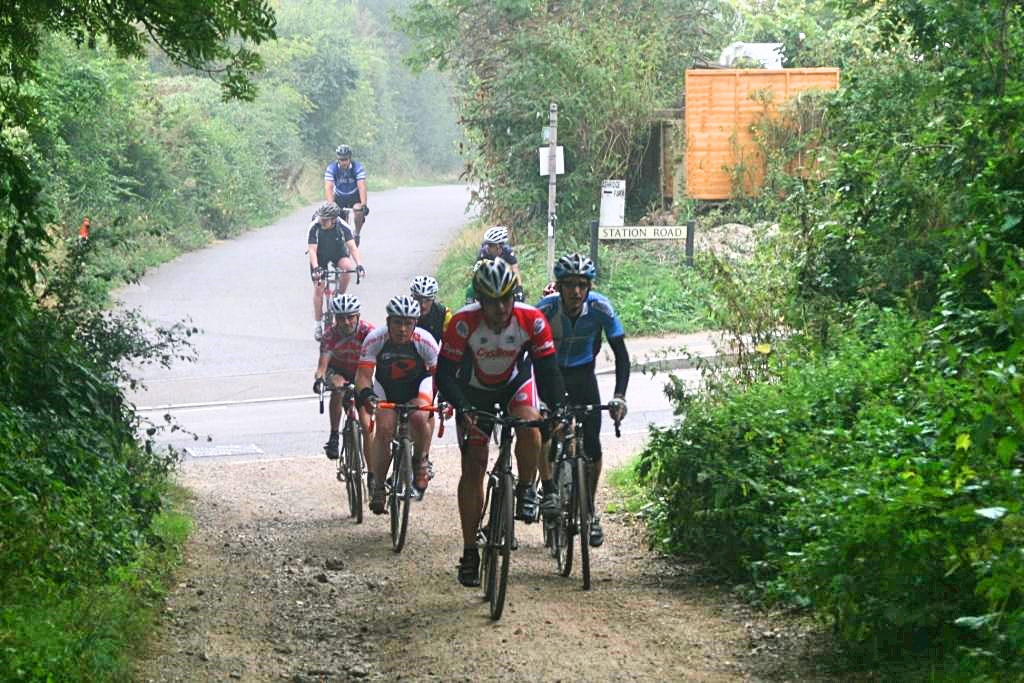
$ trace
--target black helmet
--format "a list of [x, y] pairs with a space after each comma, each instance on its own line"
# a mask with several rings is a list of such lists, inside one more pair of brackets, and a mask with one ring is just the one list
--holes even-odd
[[336, 156], [340, 159], [352, 159], [352, 150], [350, 146], [346, 144], [340, 144], [336, 149]]
[[317, 218], [338, 218], [341, 214], [341, 209], [335, 202], [328, 202], [321, 204], [317, 211]]

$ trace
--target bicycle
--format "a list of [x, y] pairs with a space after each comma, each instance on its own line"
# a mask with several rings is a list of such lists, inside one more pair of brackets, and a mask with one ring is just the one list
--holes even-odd
[[[496, 413], [471, 408], [466, 414], [491, 420], [498, 428], [496, 439], [499, 446], [498, 456], [493, 467], [487, 474], [487, 482], [482, 510], [487, 511], [481, 516], [477, 530], [477, 544], [481, 552], [480, 568], [483, 578], [484, 599], [489, 602], [489, 613], [492, 620], [499, 620], [502, 614], [506, 595], [511, 551], [514, 547], [514, 503], [516, 478], [512, 467], [512, 444], [516, 428], [540, 428], [550, 423], [549, 419], [526, 420], [505, 414], [501, 409]], [[463, 443], [468, 436], [468, 431], [463, 436]]]
[[[590, 480], [591, 460], [584, 451], [584, 419], [593, 412], [611, 409], [609, 404], [566, 405], [555, 419], [564, 425], [561, 438], [552, 439], [550, 455], [553, 465], [555, 487], [559, 498], [560, 510], [556, 520], [544, 522], [544, 541], [556, 563], [561, 576], [568, 577], [572, 571], [574, 537], [579, 537], [580, 553], [580, 568], [584, 590], [589, 590], [591, 586], [589, 535], [594, 505], [591, 492]], [[615, 421], [615, 432], [617, 437], [621, 437], [620, 424]]]
[[319, 412], [324, 413], [324, 393], [340, 393], [345, 417], [341, 432], [342, 438], [342, 449], [337, 462], [336, 480], [345, 484], [350, 516], [360, 525], [363, 521], [363, 505], [364, 499], [363, 476], [365, 465], [363, 449], [363, 431], [356, 404], [355, 386], [348, 382], [344, 386], [327, 388], [326, 381], [321, 385]]
[[318, 269], [320, 271], [319, 276], [323, 279], [325, 284], [321, 298], [323, 330], [327, 330], [334, 322], [334, 315], [330, 310], [329, 302], [337, 293], [338, 280], [342, 274], [349, 273], [355, 273], [356, 277], [356, 285], [360, 283], [363, 270], [359, 268], [353, 269], [340, 269], [331, 261], [326, 268]]
[[398, 554], [403, 549], [406, 539], [411, 502], [418, 498], [414, 486], [414, 475], [412, 463], [413, 445], [409, 424], [411, 414], [418, 411], [438, 413], [440, 417], [438, 437], [443, 437], [447, 406], [443, 404], [439, 406], [379, 401], [376, 409], [389, 409], [396, 412], [398, 421], [391, 445], [391, 453], [390, 476], [385, 477], [384, 486], [390, 520], [390, 529], [393, 551]]

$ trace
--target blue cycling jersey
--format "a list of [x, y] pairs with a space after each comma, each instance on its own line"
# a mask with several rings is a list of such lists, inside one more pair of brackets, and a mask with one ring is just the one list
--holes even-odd
[[349, 207], [355, 202], [359, 201], [357, 181], [367, 179], [366, 169], [359, 162], [352, 160], [348, 169], [342, 169], [337, 161], [328, 165], [325, 171], [324, 180], [333, 182], [336, 201], [339, 205]]
[[624, 336], [624, 328], [607, 297], [591, 290], [584, 302], [580, 316], [574, 321], [564, 312], [559, 294], [552, 294], [541, 299], [536, 306], [545, 314], [550, 323], [556, 348], [558, 365], [562, 368], [578, 367], [594, 362], [600, 348], [602, 331], [609, 340]]

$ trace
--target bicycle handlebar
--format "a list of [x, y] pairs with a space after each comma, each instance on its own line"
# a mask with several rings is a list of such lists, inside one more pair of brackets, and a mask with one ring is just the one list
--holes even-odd
[[[570, 418], [575, 418], [580, 419], [594, 412], [603, 411], [610, 411], [614, 406], [611, 404], [570, 404], [562, 407], [559, 415], [554, 416], [557, 419], [567, 423]], [[616, 437], [621, 438], [620, 420], [616, 419], [614, 423]]]
[[[438, 438], [442, 438], [444, 434], [444, 421], [449, 413], [450, 407], [448, 403], [442, 403], [436, 406], [431, 404], [427, 405], [422, 405], [406, 403], [398, 403], [387, 401], [379, 401], [375, 404], [377, 409], [387, 409], [394, 410], [399, 416], [399, 420], [408, 419], [409, 414], [417, 411], [421, 412], [436, 413], [440, 415]], [[369, 430], [372, 434], [375, 426], [374, 416], [371, 413]]]

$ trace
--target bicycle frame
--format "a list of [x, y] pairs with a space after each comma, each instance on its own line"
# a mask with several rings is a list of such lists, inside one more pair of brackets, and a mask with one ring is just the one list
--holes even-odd
[[[610, 404], [567, 405], [562, 411], [558, 419], [563, 426], [563, 434], [551, 444], [554, 480], [561, 507], [559, 516], [552, 526], [545, 522], [545, 540], [557, 562], [559, 573], [566, 578], [571, 574], [573, 561], [573, 539], [578, 536], [580, 547], [580, 566], [584, 590], [589, 590], [591, 586], [589, 546], [590, 527], [594, 512], [594, 503], [591, 489], [592, 461], [584, 450], [584, 419], [594, 412], [612, 409]], [[616, 437], [621, 435], [619, 422], [615, 422]]]
[[[547, 419], [527, 420], [507, 415], [500, 409], [495, 413], [473, 409], [470, 414], [489, 419], [497, 426], [498, 456], [492, 468], [486, 475], [486, 484], [482, 512], [477, 531], [477, 544], [482, 549], [481, 566], [483, 577], [484, 598], [488, 600], [490, 615], [493, 620], [499, 620], [502, 614], [507, 589], [510, 555], [515, 543], [514, 539], [513, 502], [516, 478], [512, 466], [512, 446], [515, 430], [519, 428], [536, 428], [547, 424]], [[463, 445], [468, 436], [468, 430], [463, 435]]]
[[[386, 476], [384, 482], [386, 498], [388, 503], [393, 551], [398, 554], [404, 547], [406, 541], [410, 508], [414, 495], [412, 460], [413, 452], [413, 442], [410, 432], [410, 419], [413, 412], [440, 413], [439, 437], [443, 436], [446, 406], [420, 405], [416, 404], [382, 401], [377, 403], [377, 409], [388, 409], [396, 412], [397, 422], [391, 445], [391, 455], [390, 476]], [[371, 420], [371, 432], [375, 424]]]
[[337, 481], [345, 483], [350, 515], [355, 518], [357, 524], [362, 523], [364, 494], [363, 483], [363, 474], [366, 470], [363, 449], [363, 431], [356, 403], [355, 388], [354, 384], [348, 383], [340, 387], [326, 387], [327, 381], [321, 386], [320, 399], [320, 414], [324, 413], [324, 395], [328, 393], [341, 395], [344, 420], [341, 430], [342, 438], [342, 452], [337, 461]]

